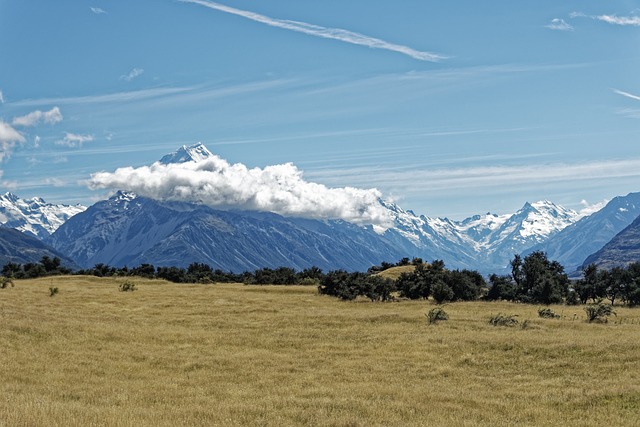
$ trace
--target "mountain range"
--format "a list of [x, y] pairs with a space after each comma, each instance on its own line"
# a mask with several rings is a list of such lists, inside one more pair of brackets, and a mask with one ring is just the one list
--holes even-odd
[[[417, 215], [383, 199], [377, 201], [393, 221], [389, 228], [357, 225], [341, 220], [327, 220], [287, 217], [273, 213], [237, 210], [219, 210], [196, 203], [156, 200], [122, 191], [88, 208], [81, 206], [50, 205], [38, 198], [26, 201], [8, 193], [0, 198], [0, 223], [37, 236], [84, 268], [100, 263], [119, 266], [148, 263], [160, 266], [185, 266], [193, 262], [203, 262], [213, 267], [236, 272], [264, 267], [287, 266], [300, 269], [314, 265], [324, 269], [366, 270], [371, 265], [404, 257], [419, 257], [426, 260], [443, 259], [449, 268], [474, 269], [486, 274], [507, 272], [510, 261], [515, 254], [526, 254], [534, 250], [542, 250], [572, 271], [577, 270], [589, 256], [599, 250], [640, 215], [640, 192], [617, 197], [596, 213], [585, 217], [574, 211], [547, 201], [527, 203], [515, 213], [506, 215], [484, 214], [458, 221]], [[158, 163], [165, 164], [204, 161], [214, 155], [202, 144], [197, 144], [164, 156]]]
[[0, 224], [12, 228], [16, 229], [41, 239], [45, 239], [50, 235], [67, 220], [76, 214], [86, 210], [86, 207], [78, 204], [73, 206], [60, 204], [55, 205], [46, 202], [42, 199], [37, 197], [27, 200], [21, 198], [7, 191], [4, 195], [0, 195]]

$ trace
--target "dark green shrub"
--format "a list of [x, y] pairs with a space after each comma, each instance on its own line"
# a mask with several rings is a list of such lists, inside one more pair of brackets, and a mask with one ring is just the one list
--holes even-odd
[[445, 321], [449, 319], [448, 315], [443, 308], [439, 307], [437, 307], [432, 309], [426, 314], [429, 324], [434, 324], [438, 322], [439, 321]]
[[514, 326], [518, 324], [518, 320], [516, 319], [517, 315], [508, 315], [500, 313], [494, 316], [489, 320], [489, 324], [496, 326]]
[[432, 295], [436, 303], [441, 304], [446, 301], [450, 301], [454, 298], [455, 294], [453, 290], [450, 286], [445, 283], [441, 281], [437, 281], [432, 288]]
[[59, 289], [56, 287], [50, 287], [49, 290], [50, 293], [49, 296], [52, 297], [58, 294], [59, 293]]

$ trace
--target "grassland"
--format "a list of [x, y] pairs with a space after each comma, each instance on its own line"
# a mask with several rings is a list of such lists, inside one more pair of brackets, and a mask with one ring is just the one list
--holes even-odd
[[[377, 425], [492, 426], [522, 425], [637, 426], [640, 409], [640, 309], [617, 308], [618, 316], [607, 324], [587, 324], [582, 308], [552, 307], [563, 319], [538, 319], [536, 306], [482, 302], [447, 304], [450, 321], [428, 326], [425, 316], [432, 303], [405, 301], [397, 303], [344, 302], [317, 294], [314, 288], [229, 285], [182, 285], [136, 279], [137, 292], [118, 292], [119, 280], [82, 277], [62, 277], [16, 282], [14, 288], [0, 289], [0, 426], [50, 426], [304, 425], [363, 426]], [[529, 320], [527, 329], [489, 326], [488, 317], [499, 312], [518, 315], [519, 321]], [[59, 287], [59, 295], [49, 297], [50, 286]]]

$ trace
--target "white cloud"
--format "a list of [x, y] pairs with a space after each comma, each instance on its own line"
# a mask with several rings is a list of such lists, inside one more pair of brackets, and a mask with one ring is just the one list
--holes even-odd
[[17, 117], [13, 119], [12, 124], [13, 126], [17, 126], [26, 127], [34, 126], [42, 122], [49, 124], [55, 124], [60, 122], [64, 119], [57, 105], [50, 110], [45, 112], [38, 110], [32, 112], [24, 116]]
[[135, 79], [144, 73], [144, 69], [140, 68], [134, 68], [127, 74], [120, 76], [120, 79], [129, 82], [133, 81]]
[[640, 16], [628, 16], [606, 15], [602, 15], [595, 17], [595, 19], [612, 24], [616, 25], [627, 26], [640, 26]]
[[90, 7], [91, 11], [95, 14], [105, 14], [107, 13], [104, 9], [97, 7]]
[[35, 136], [34, 140], [34, 144], [35, 148], [39, 148], [40, 146], [41, 139], [40, 136]]
[[183, 2], [198, 4], [213, 9], [239, 16], [274, 27], [285, 29], [318, 37], [337, 40], [348, 43], [365, 46], [372, 48], [383, 49], [398, 52], [419, 60], [425, 61], [438, 62], [446, 57], [434, 53], [419, 51], [406, 46], [395, 44], [344, 29], [334, 28], [329, 28], [303, 22], [271, 18], [267, 16], [248, 11], [238, 9], [214, 2], [203, 0], [179, 0]]
[[640, 26], [640, 16], [635, 15], [629, 16], [605, 15], [588, 15], [581, 12], [572, 12], [569, 16], [572, 18], [586, 18], [600, 21], [615, 25], [626, 26]]
[[580, 203], [583, 207], [579, 212], [580, 216], [583, 217], [588, 216], [592, 214], [601, 210], [601, 209], [610, 201], [606, 199], [600, 202], [592, 204], [588, 203], [584, 198]]
[[58, 145], [70, 147], [72, 148], [81, 147], [84, 143], [93, 141], [94, 139], [93, 135], [83, 135], [66, 132], [64, 138], [61, 140], [56, 141], [57, 146]]
[[558, 18], [554, 18], [556, 19], [552, 19], [551, 23], [545, 26], [548, 28], [552, 30], [563, 31], [573, 31], [574, 29], [575, 28], [562, 19]]
[[321, 184], [306, 181], [301, 171], [291, 163], [250, 169], [241, 163], [231, 164], [216, 155], [204, 161], [165, 165], [157, 162], [150, 166], [135, 168], [130, 167], [120, 168], [113, 172], [101, 172], [92, 174], [88, 184], [91, 189], [129, 190], [139, 195], [162, 200], [194, 202], [221, 209], [238, 209], [275, 212], [282, 215], [323, 219], [340, 219], [359, 224], [374, 224], [383, 227], [390, 225], [390, 219], [386, 210], [377, 202], [381, 195], [377, 189], [339, 188], [329, 188]]
[[4, 104], [5, 103], [5, 99], [2, 91], [0, 89], [0, 104]]
[[5, 159], [9, 158], [14, 148], [17, 144], [21, 144], [25, 142], [25, 139], [23, 135], [11, 126], [11, 125], [0, 120], [0, 162], [4, 161]]
[[621, 95], [628, 98], [640, 101], [640, 96], [631, 94], [631, 93], [626, 92], [615, 89], [613, 89], [613, 92], [617, 94]]

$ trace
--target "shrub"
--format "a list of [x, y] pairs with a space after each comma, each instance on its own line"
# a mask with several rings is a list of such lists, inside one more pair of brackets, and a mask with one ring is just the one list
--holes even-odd
[[439, 307], [437, 307], [432, 309], [426, 314], [429, 324], [434, 324], [438, 322], [439, 321], [444, 321], [449, 319], [448, 315], [443, 308]]
[[50, 293], [49, 296], [52, 297], [58, 294], [59, 293], [59, 289], [56, 287], [50, 287], [49, 290]]
[[587, 305], [584, 309], [587, 315], [587, 320], [589, 323], [596, 322], [603, 323], [607, 323], [609, 315], [616, 315], [612, 305], [601, 303], [603, 302], [599, 301], [592, 304]]
[[540, 308], [538, 311], [538, 316], [542, 318], [553, 319], [559, 319], [561, 315], [556, 314], [554, 311], [549, 308]]
[[4, 289], [8, 287], [9, 286], [14, 287], [14, 284], [11, 278], [7, 277], [2, 277], [2, 279], [0, 281], [0, 289]]
[[133, 283], [129, 281], [126, 281], [121, 284], [120, 283], [119, 290], [122, 292], [132, 292], [136, 290], [137, 290], [136, 285]]
[[454, 292], [449, 285], [441, 281], [437, 281], [432, 288], [432, 295], [437, 304], [441, 304], [447, 301], [451, 301], [455, 296]]
[[518, 320], [516, 319], [517, 315], [508, 315], [500, 313], [494, 316], [489, 320], [489, 324], [496, 326], [514, 326], [518, 324]]

